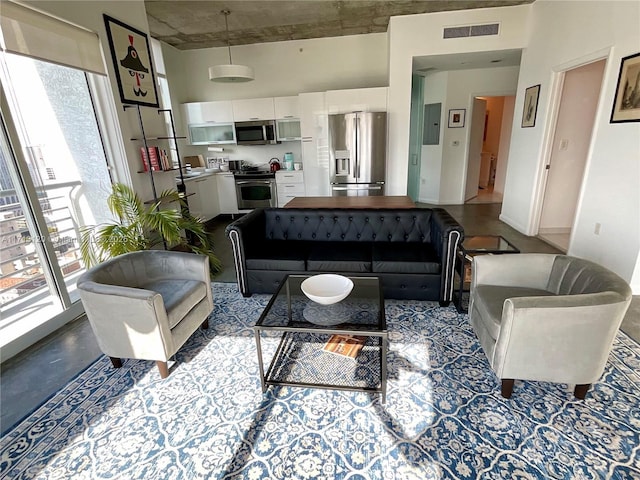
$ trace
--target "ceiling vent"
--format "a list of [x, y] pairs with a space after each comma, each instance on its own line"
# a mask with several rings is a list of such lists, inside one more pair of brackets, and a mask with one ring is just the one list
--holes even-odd
[[497, 35], [499, 32], [499, 26], [498, 22], [493, 24], [472, 25], [455, 27], [448, 27], [443, 30], [443, 39], [456, 38], [469, 37], [493, 35]]

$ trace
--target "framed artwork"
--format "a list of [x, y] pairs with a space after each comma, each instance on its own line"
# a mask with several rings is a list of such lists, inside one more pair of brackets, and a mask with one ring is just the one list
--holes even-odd
[[640, 53], [639, 53], [622, 58], [621, 63], [611, 116], [610, 123], [632, 122], [636, 122], [640, 121]]
[[154, 107], [158, 108], [158, 98], [149, 42], [146, 34], [111, 17], [103, 15], [120, 95], [122, 103]]
[[465, 119], [466, 109], [451, 109], [449, 111], [448, 124], [448, 128], [460, 128], [464, 127], [465, 123]]
[[540, 88], [540, 84], [533, 86], [526, 89], [525, 94], [523, 113], [521, 126], [522, 128], [529, 127], [534, 127], [537, 113], [538, 100], [539, 96]]

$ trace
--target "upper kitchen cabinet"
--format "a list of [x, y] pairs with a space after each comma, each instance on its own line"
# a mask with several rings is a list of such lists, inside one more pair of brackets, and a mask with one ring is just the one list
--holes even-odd
[[184, 118], [189, 134], [189, 141], [191, 145], [227, 144], [236, 144], [235, 131], [233, 123], [233, 110], [231, 101], [214, 101], [212, 102], [203, 102], [187, 103], [182, 105]]
[[288, 96], [286, 97], [274, 97], [274, 104], [277, 132], [277, 141], [299, 141], [301, 138], [300, 111], [299, 106], [298, 96]]
[[274, 100], [272, 96], [265, 98], [260, 98], [236, 100], [232, 100], [233, 112], [233, 118], [235, 122], [262, 120], [275, 120]]
[[274, 97], [274, 101], [275, 119], [296, 119], [300, 118], [299, 99], [297, 95], [296, 96]]
[[210, 102], [201, 102], [187, 103], [183, 104], [184, 117], [187, 124], [199, 124], [211, 122], [214, 123], [230, 123], [234, 122], [232, 101], [212, 101]]
[[334, 90], [326, 92], [326, 103], [328, 114], [343, 113], [347, 113], [356, 111], [371, 112], [382, 112], [387, 111], [387, 97], [388, 87], [376, 87], [374, 88], [351, 89], [343, 90]]

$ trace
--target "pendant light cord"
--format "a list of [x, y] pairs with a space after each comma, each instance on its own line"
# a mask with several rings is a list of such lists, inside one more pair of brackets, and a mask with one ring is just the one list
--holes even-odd
[[230, 45], [229, 31], [228, 22], [228, 15], [231, 13], [230, 10], [222, 10], [222, 12], [225, 16], [225, 25], [227, 41], [229, 58], [229, 63], [232, 64], [232, 59]]

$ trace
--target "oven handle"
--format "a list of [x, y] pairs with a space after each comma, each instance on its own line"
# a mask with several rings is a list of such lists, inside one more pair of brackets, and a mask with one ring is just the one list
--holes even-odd
[[252, 181], [249, 180], [245, 181], [236, 181], [237, 186], [238, 185], [255, 184], [262, 184], [269, 185], [273, 182], [269, 181], [258, 181], [260, 180]]

